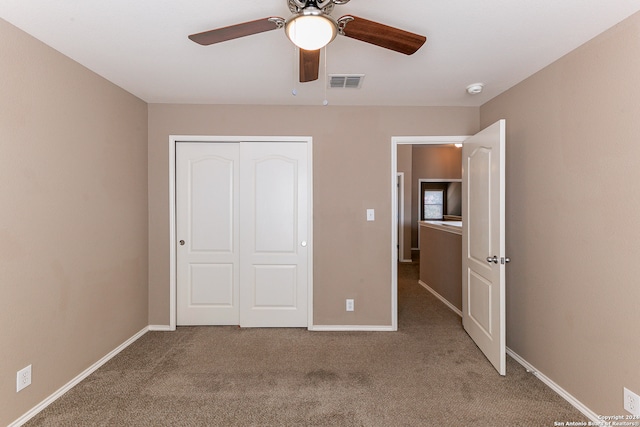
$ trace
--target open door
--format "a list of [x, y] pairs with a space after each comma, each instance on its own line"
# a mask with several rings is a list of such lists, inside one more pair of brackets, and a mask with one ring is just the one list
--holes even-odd
[[462, 193], [463, 232], [462, 247], [463, 291], [462, 295], [463, 327], [500, 374], [506, 375], [505, 292], [505, 266], [509, 260], [505, 254], [505, 120], [501, 120], [464, 141], [462, 157], [463, 166]]

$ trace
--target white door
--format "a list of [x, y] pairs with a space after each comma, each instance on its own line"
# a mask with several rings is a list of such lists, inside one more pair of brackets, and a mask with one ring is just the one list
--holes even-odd
[[238, 219], [239, 205], [239, 145], [231, 143], [180, 143], [176, 147], [176, 186], [177, 282], [176, 304], [178, 325], [239, 325], [239, 223]]
[[304, 327], [308, 325], [307, 302], [309, 237], [308, 220], [308, 182], [307, 143], [241, 143], [241, 223], [240, 240], [241, 254], [240, 325], [244, 327]]
[[505, 254], [505, 120], [500, 120], [465, 141], [463, 149], [463, 181], [462, 194], [463, 228], [463, 252], [462, 256], [463, 280], [463, 327], [502, 376], [506, 374], [505, 299], [505, 265], [509, 261]]

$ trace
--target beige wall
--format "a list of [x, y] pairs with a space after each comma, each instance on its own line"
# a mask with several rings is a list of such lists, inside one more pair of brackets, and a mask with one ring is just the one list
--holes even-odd
[[[322, 107], [175, 105], [153, 104], [149, 106], [149, 202], [150, 324], [165, 325], [169, 323], [169, 228], [168, 205], [168, 135], [230, 135], [313, 136], [314, 203], [314, 323], [318, 325], [391, 325], [391, 190], [390, 185], [391, 163], [391, 137], [413, 135], [455, 135], [473, 133], [478, 130], [478, 108]], [[357, 311], [346, 313], [344, 308], [345, 298], [355, 298]], [[376, 209], [376, 221], [367, 223], [365, 212], [368, 207]]]
[[[0, 19], [0, 239], [0, 425], [6, 425], [19, 417], [147, 325], [147, 108], [146, 104]], [[16, 372], [32, 363], [32, 385], [16, 394]]]
[[512, 260], [507, 269], [507, 338], [509, 347], [598, 414], [623, 414], [623, 385], [640, 394], [640, 281], [635, 275], [635, 265], [640, 258], [640, 200], [638, 189], [640, 168], [640, 14], [636, 14], [483, 106], [480, 114], [483, 128], [500, 118], [507, 119], [507, 254]]
[[430, 227], [421, 224], [419, 228], [420, 238], [420, 267], [419, 276], [420, 280], [457, 309], [462, 311], [462, 236], [459, 234]]
[[413, 248], [418, 248], [418, 221], [420, 216], [418, 210], [420, 205], [418, 204], [420, 189], [418, 183], [420, 179], [461, 179], [462, 173], [462, 164], [461, 149], [451, 145], [412, 145], [412, 167], [411, 190], [411, 243]]

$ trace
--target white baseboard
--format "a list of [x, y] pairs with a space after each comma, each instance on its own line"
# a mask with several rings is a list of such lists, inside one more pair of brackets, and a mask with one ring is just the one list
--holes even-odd
[[[527, 371], [531, 373], [539, 379], [546, 385], [568, 402], [593, 422], [598, 423], [602, 422], [598, 415], [553, 381], [540, 372], [533, 366], [508, 347], [506, 349], [507, 354], [524, 367]], [[457, 314], [461, 317], [463, 313], [431, 288], [427, 284], [420, 280], [418, 283], [430, 292]]]
[[151, 331], [174, 331], [177, 329], [174, 327], [169, 326], [171, 325], [149, 325], [148, 330]]
[[400, 259], [399, 262], [404, 263], [410, 263], [414, 260], [410, 259]]
[[422, 286], [431, 293], [442, 302], [446, 305], [459, 316], [462, 317], [463, 314], [461, 310], [460, 310], [443, 297], [424, 282], [420, 280], [419, 279], [419, 284]]
[[[60, 397], [141, 337], [148, 331], [172, 331], [176, 329], [166, 325], [149, 325], [141, 330], [95, 363], [12, 423], [7, 427], [20, 427]], [[507, 354], [568, 402], [593, 422], [597, 423], [601, 421], [597, 414], [549, 378], [540, 372], [532, 365], [512, 350], [507, 347]], [[394, 331], [393, 326], [365, 325], [315, 325], [307, 328], [311, 331]], [[418, 282], [444, 303], [453, 311], [462, 316], [461, 311], [447, 301], [422, 281]]]
[[598, 415], [561, 387], [552, 380], [540, 372], [533, 366], [512, 350], [507, 347], [507, 354], [520, 364], [530, 373], [535, 376], [578, 410], [588, 418], [596, 425], [603, 422], [598, 416]]
[[314, 325], [308, 328], [309, 331], [376, 331], [391, 332], [396, 330], [391, 326], [364, 325]]
[[[546, 385], [568, 402], [593, 422], [598, 423], [602, 422], [598, 415], [553, 381], [540, 372], [533, 366], [508, 347], [506, 349], [507, 354], [524, 367], [527, 371], [531, 373], [539, 379]], [[463, 313], [422, 281], [418, 283], [430, 292], [457, 314], [461, 317]]]
[[10, 427], [17, 427], [21, 426], [32, 418], [60, 397], [114, 357], [115, 356], [142, 336], [149, 330], [149, 327], [145, 327], [137, 333], [95, 363], [48, 397], [19, 418], [7, 426]]

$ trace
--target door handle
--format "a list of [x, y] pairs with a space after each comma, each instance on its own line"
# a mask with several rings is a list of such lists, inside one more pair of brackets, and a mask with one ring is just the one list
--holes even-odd
[[492, 262], [496, 264], [498, 263], [498, 259], [497, 256], [494, 255], [493, 257], [487, 257], [486, 260], [488, 263], [492, 263]]
[[307, 245], [307, 241], [302, 241], [301, 244], [302, 247], [306, 247]]
[[180, 240], [179, 243], [182, 247], [183, 246], [185, 245], [185, 241], [184, 240]]

